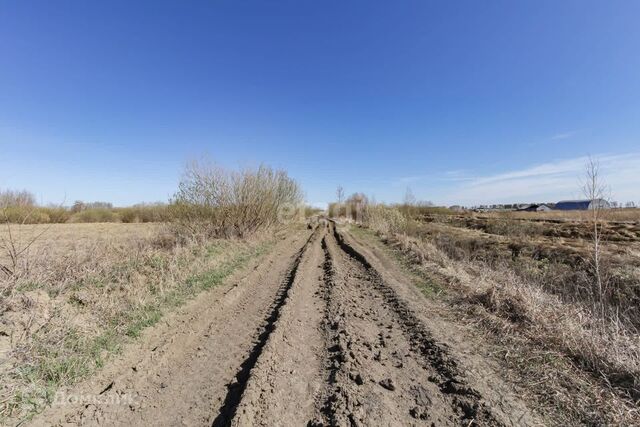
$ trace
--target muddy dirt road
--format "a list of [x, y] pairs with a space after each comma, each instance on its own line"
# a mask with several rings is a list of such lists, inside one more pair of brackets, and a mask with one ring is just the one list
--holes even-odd
[[[501, 379], [497, 368], [475, 356], [455, 327], [434, 316], [429, 302], [391, 261], [331, 222], [321, 222], [315, 229], [295, 234], [281, 241], [268, 256], [223, 287], [201, 296], [146, 334], [135, 349], [129, 349], [89, 382], [67, 392], [73, 403], [57, 404], [35, 419], [34, 425], [119, 425], [286, 426], [295, 425], [326, 426], [403, 425], [464, 426], [541, 425], [541, 421]], [[81, 397], [94, 396], [93, 401]]]

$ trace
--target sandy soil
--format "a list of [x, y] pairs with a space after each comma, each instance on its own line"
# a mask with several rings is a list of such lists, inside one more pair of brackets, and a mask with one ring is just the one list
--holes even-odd
[[426, 299], [397, 266], [380, 252], [330, 222], [322, 222], [313, 230], [296, 233], [281, 241], [264, 261], [235, 276], [227, 285], [202, 295], [146, 334], [91, 380], [63, 393], [68, 399], [56, 403], [33, 421], [32, 425], [199, 425], [218, 426], [361, 425], [492, 426], [545, 424], [501, 378], [500, 369], [478, 355], [482, 352], [465, 331], [438, 314], [436, 302]]

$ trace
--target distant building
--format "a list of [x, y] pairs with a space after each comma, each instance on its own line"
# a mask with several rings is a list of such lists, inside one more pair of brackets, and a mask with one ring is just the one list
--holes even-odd
[[555, 207], [556, 210], [586, 210], [593, 209], [597, 208], [606, 209], [610, 208], [610, 203], [603, 199], [597, 199], [592, 201], [590, 200], [575, 200], [561, 201], [556, 204]]
[[553, 210], [548, 206], [543, 204], [532, 204], [530, 205], [525, 205], [525, 206], [518, 209], [518, 211], [541, 212], [545, 212]]

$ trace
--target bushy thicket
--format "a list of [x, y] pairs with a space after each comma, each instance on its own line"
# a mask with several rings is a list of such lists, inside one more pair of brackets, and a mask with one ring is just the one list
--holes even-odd
[[273, 169], [263, 165], [255, 169], [246, 169], [238, 171], [230, 171], [206, 162], [194, 162], [188, 165], [170, 206], [170, 215], [179, 234], [203, 237], [242, 237], [263, 229], [267, 229], [291, 218], [301, 205], [303, 198], [300, 186], [285, 171]]
[[142, 222], [166, 222], [170, 220], [168, 205], [163, 203], [147, 204], [140, 204], [129, 207], [119, 208], [114, 208], [111, 203], [103, 202], [88, 202], [76, 201], [71, 207], [57, 206], [37, 206], [34, 195], [27, 191], [18, 191], [6, 190], [0, 192], [0, 223], [25, 224], [77, 223], [113, 222], [135, 223]]

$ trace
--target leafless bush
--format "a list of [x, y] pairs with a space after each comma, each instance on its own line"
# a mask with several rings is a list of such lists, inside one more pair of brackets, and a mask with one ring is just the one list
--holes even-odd
[[[25, 207], [17, 221], [11, 221], [8, 212], [11, 206], [7, 207], [0, 207], [0, 224], [4, 227], [6, 232], [0, 235], [0, 250], [2, 254], [0, 258], [0, 272], [13, 281], [20, 273], [19, 268], [21, 264], [21, 259], [27, 256], [28, 252], [31, 247], [47, 230], [47, 228], [34, 230], [29, 234], [22, 233], [18, 235], [13, 231], [13, 223], [15, 222], [23, 226], [29, 222], [30, 217], [34, 214], [33, 208]], [[7, 289], [1, 289], [4, 293]]]
[[298, 184], [283, 171], [274, 169], [263, 165], [255, 169], [247, 169], [239, 171], [229, 171], [208, 162], [192, 162], [186, 168], [178, 189], [170, 206], [171, 218], [178, 233], [186, 236], [219, 237], [245, 236], [260, 230], [275, 226], [279, 221], [284, 210], [299, 206], [302, 200], [302, 192]]
[[35, 196], [31, 193], [25, 190], [20, 191], [10, 190], [4, 190], [0, 192], [0, 208], [13, 207], [31, 207], [36, 205], [36, 201]]

